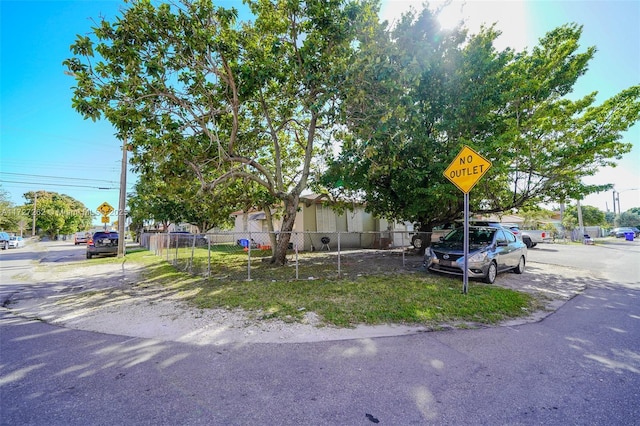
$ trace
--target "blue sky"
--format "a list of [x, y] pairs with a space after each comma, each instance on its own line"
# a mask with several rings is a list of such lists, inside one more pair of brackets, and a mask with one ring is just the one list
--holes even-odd
[[[123, 3], [119, 1], [12, 1], [0, 0], [1, 55], [0, 60], [0, 184], [17, 206], [24, 203], [23, 194], [28, 191], [43, 189], [67, 194], [79, 200], [93, 211], [104, 201], [117, 208], [121, 155], [121, 146], [109, 123], [86, 121], [71, 108], [73, 79], [65, 74], [62, 61], [70, 56], [69, 48], [77, 34], [87, 34], [92, 26], [91, 18], [106, 17], [113, 20]], [[594, 45], [599, 49], [587, 73], [576, 85], [574, 96], [582, 96], [593, 91], [599, 91], [598, 103], [627, 87], [640, 83], [640, 1], [636, 0], [608, 1], [470, 1], [464, 3], [454, 2], [449, 8], [454, 19], [465, 18], [472, 32], [483, 22], [496, 22], [503, 33], [498, 48], [510, 46], [520, 50], [532, 46], [548, 31], [564, 23], [575, 22], [584, 25], [583, 47]], [[640, 190], [630, 190], [640, 186], [640, 126], [636, 125], [625, 136], [625, 140], [634, 144], [633, 152], [626, 155], [617, 168], [603, 171], [587, 183], [613, 183], [619, 192], [622, 211], [640, 205]], [[384, 1], [381, 16], [391, 21], [409, 6], [422, 3], [408, 0]], [[588, 197], [583, 203], [604, 210], [611, 207], [612, 192]], [[132, 188], [136, 178], [129, 173], [127, 188]], [[228, 5], [235, 2], [228, 0], [217, 4]]]

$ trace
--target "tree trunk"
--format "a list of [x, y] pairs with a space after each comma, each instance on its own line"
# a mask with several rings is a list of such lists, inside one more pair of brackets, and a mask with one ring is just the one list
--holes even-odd
[[283, 266], [286, 262], [286, 256], [297, 212], [299, 196], [295, 194], [294, 196], [287, 198], [285, 202], [285, 210], [282, 225], [272, 257], [271, 262], [273, 264]]
[[273, 219], [270, 206], [266, 205], [263, 209], [265, 216], [269, 238], [272, 254], [272, 258], [275, 248], [277, 245], [276, 233], [274, 232]]

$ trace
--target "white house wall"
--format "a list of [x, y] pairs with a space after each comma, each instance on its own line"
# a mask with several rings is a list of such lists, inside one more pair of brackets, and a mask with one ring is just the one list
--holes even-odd
[[362, 216], [363, 211], [359, 209], [355, 210], [349, 210], [346, 212], [347, 224], [347, 232], [362, 232], [364, 228], [363, 227], [363, 214]]

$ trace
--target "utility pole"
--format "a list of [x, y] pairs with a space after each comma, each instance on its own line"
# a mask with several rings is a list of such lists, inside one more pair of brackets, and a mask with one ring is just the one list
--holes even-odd
[[123, 153], [122, 158], [120, 182], [119, 202], [118, 219], [118, 248], [117, 257], [121, 258], [125, 256], [125, 226], [126, 216], [125, 212], [126, 206], [126, 182], [127, 160], [127, 140], [125, 135], [122, 148]]
[[585, 235], [583, 223], [582, 212], [580, 201], [581, 200], [577, 200], [577, 207], [578, 221], [580, 233], [580, 239], [584, 239], [584, 233]]
[[36, 223], [37, 201], [37, 190], [35, 193], [34, 199], [34, 203], [32, 219], [32, 237], [36, 236], [35, 235]]

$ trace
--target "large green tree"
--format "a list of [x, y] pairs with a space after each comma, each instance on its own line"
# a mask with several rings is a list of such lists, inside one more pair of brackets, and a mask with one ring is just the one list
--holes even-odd
[[[249, 180], [264, 188], [270, 199], [277, 199], [281, 208], [282, 224], [272, 262], [283, 264], [301, 193], [307, 186], [313, 158], [320, 142], [329, 140], [334, 121], [334, 109], [339, 85], [343, 83], [349, 59], [355, 48], [355, 36], [368, 21], [377, 18], [377, 9], [366, 1], [326, 0], [250, 0], [246, 2], [251, 14], [252, 21], [237, 22], [238, 11], [215, 7], [210, 0], [188, 0], [156, 6], [149, 1], [134, 0], [115, 22], [100, 21], [90, 36], [79, 36], [71, 48], [75, 56], [64, 63], [77, 80], [72, 104], [84, 117], [96, 119], [104, 116], [115, 125], [121, 137], [127, 137], [134, 147], [136, 155], [152, 151], [155, 156], [176, 157], [189, 165], [205, 191], [232, 180]], [[220, 172], [210, 173], [216, 167]]]
[[224, 227], [230, 225], [232, 212], [243, 207], [242, 202], [252, 184], [238, 185], [236, 181], [229, 185], [220, 186], [213, 190], [203, 191], [199, 182], [187, 166], [180, 162], [166, 162], [153, 165], [146, 163], [144, 167], [135, 168], [140, 174], [133, 193], [129, 195], [128, 203], [129, 207], [129, 216], [140, 230], [144, 224], [151, 222], [162, 224], [164, 229], [168, 229], [168, 224], [184, 222], [197, 226], [200, 232], [205, 232], [214, 227]]
[[596, 49], [579, 50], [580, 26], [566, 25], [549, 32], [530, 52], [497, 51], [492, 43], [499, 34], [491, 26], [470, 37], [460, 28], [450, 31], [441, 30], [434, 12], [425, 9], [409, 13], [391, 30], [383, 27], [361, 39], [360, 50], [344, 86], [342, 108], [347, 126], [340, 151], [321, 181], [335, 193], [351, 193], [364, 198], [369, 209], [378, 215], [418, 222], [424, 230], [463, 217], [463, 196], [442, 174], [463, 145], [470, 145], [494, 164], [471, 193], [471, 211], [478, 213], [504, 212], [541, 202], [554, 202], [578, 198], [607, 186], [585, 186], [581, 180], [629, 151], [632, 145], [621, 142], [621, 134], [637, 121], [640, 113], [640, 86], [631, 87], [599, 105], [594, 105], [595, 93], [574, 101], [567, 98], [576, 80], [584, 73]]
[[79, 231], [88, 230], [91, 226], [94, 214], [83, 203], [76, 199], [65, 194], [60, 194], [55, 192], [43, 191], [32, 191], [23, 195], [27, 202], [24, 207], [26, 211], [33, 211], [35, 202], [36, 220], [36, 227], [40, 233], [48, 236], [53, 239], [58, 235], [67, 235]]
[[180, 201], [176, 192], [161, 176], [143, 175], [139, 179], [134, 186], [134, 192], [129, 194], [127, 202], [129, 212], [128, 214], [135, 228], [141, 228], [145, 224], [151, 222], [162, 225], [166, 231], [171, 223], [178, 223], [183, 220], [184, 210], [184, 205]]
[[614, 224], [619, 227], [640, 227], [640, 213], [637, 213], [632, 210], [627, 211], [622, 213], [615, 218]]
[[[606, 226], [607, 224], [605, 213], [595, 207], [586, 205], [581, 207], [581, 213], [583, 226]], [[570, 205], [565, 209], [563, 217], [563, 226], [567, 229], [574, 229], [578, 226], [579, 222], [577, 207], [577, 205]]]

